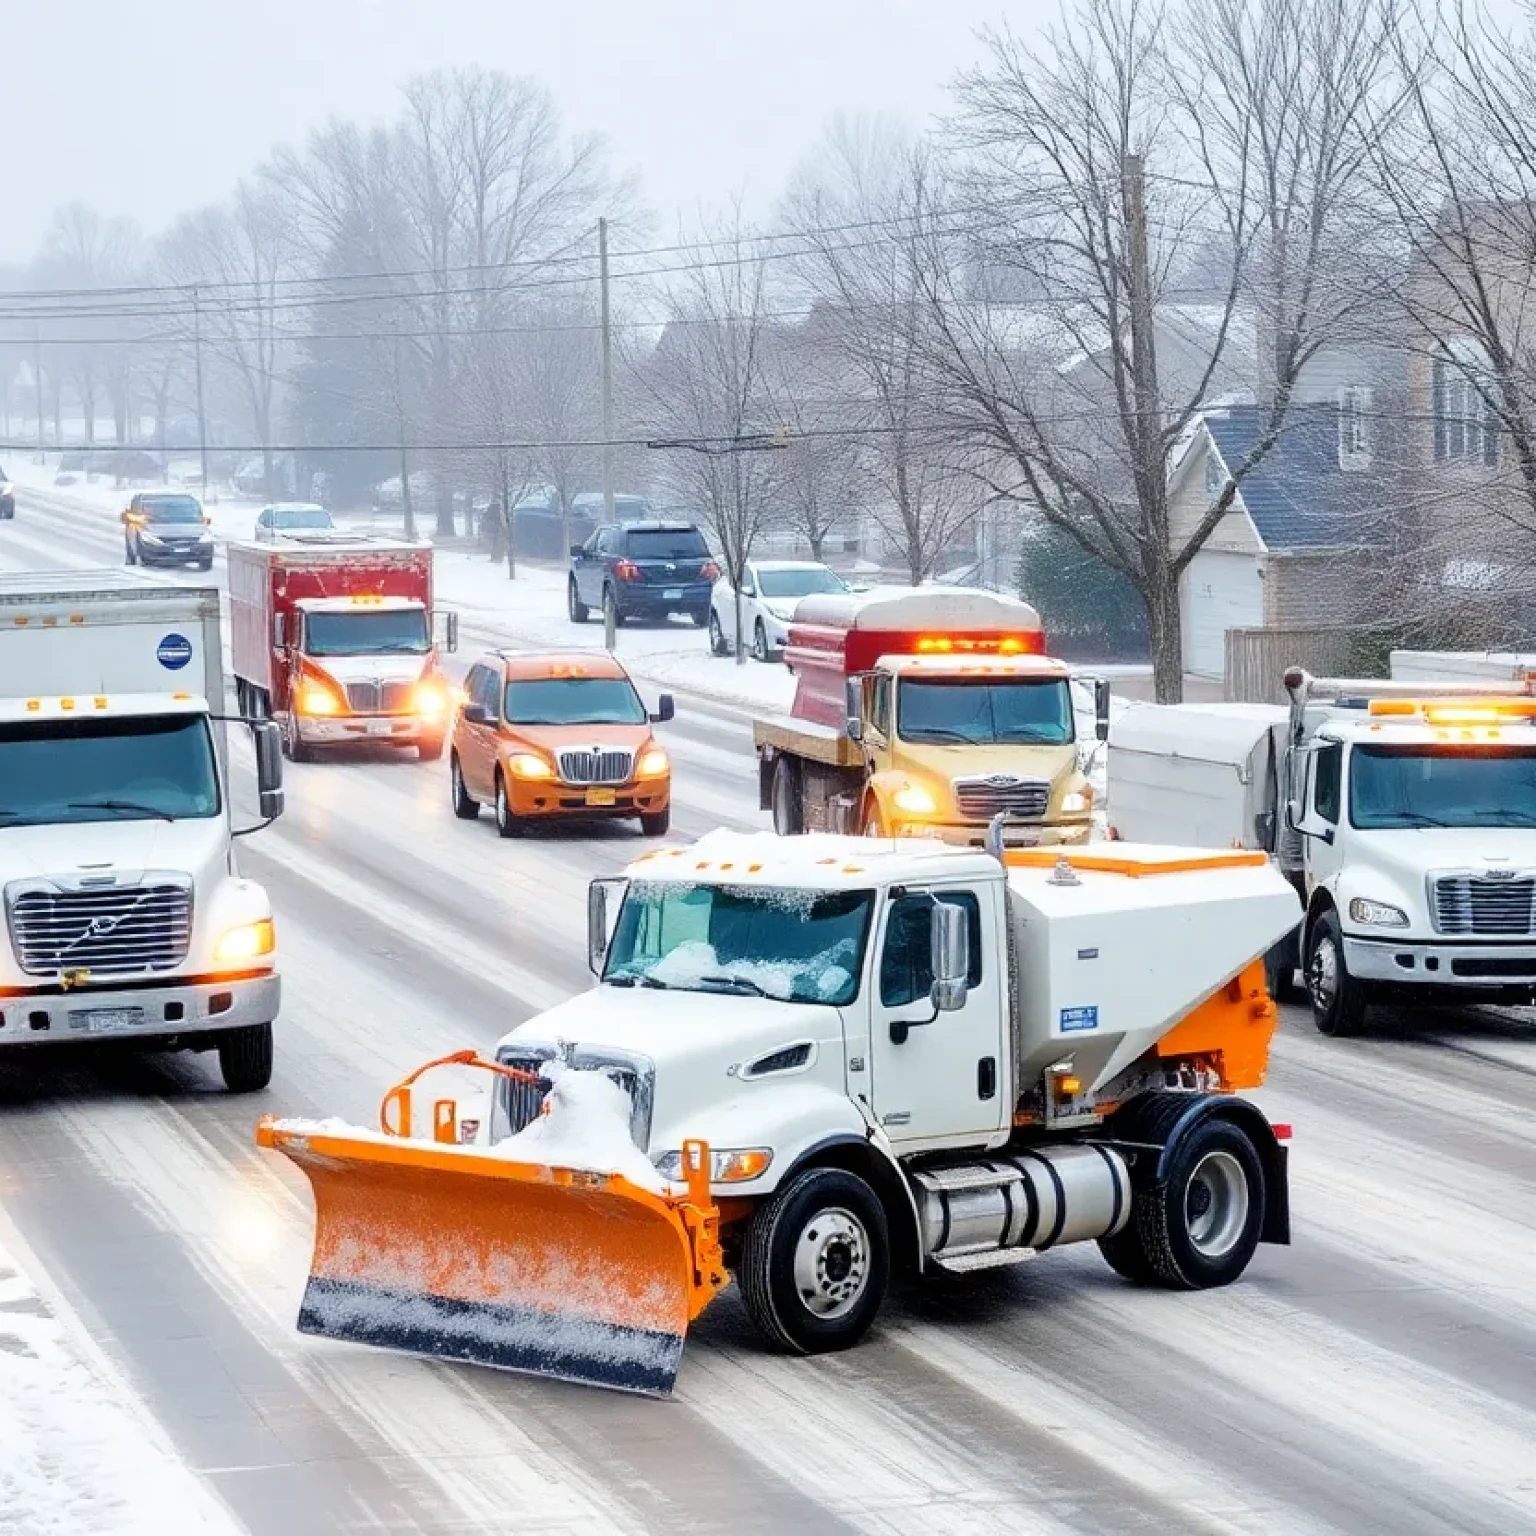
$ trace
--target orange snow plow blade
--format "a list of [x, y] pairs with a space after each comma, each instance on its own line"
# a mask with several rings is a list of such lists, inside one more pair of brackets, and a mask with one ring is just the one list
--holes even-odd
[[266, 1117], [257, 1128], [257, 1144], [282, 1152], [304, 1171], [314, 1191], [315, 1249], [297, 1326], [304, 1333], [640, 1393], [666, 1395], [674, 1386], [688, 1325], [726, 1282], [719, 1249], [717, 1212], [709, 1200], [709, 1149], [695, 1142], [685, 1148], [686, 1194], [657, 1194], [620, 1176], [509, 1160], [482, 1148], [341, 1130]]

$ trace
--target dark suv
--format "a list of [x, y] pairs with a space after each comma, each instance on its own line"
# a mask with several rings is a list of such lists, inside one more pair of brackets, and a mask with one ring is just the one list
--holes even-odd
[[0, 467], [0, 519], [13, 519], [15, 515], [15, 489], [13, 484], [7, 479], [4, 470]]
[[686, 614], [700, 628], [708, 626], [712, 589], [721, 573], [700, 530], [693, 523], [648, 521], [600, 526], [584, 545], [572, 547], [567, 606], [572, 622], [585, 623], [595, 610], [605, 613], [611, 608], [617, 625], [635, 619], [663, 620], [673, 614]]
[[165, 492], [136, 492], [122, 516], [125, 539], [125, 563], [129, 565], [193, 565], [202, 570], [210, 570], [215, 546], [201, 505], [195, 497], [183, 493]]

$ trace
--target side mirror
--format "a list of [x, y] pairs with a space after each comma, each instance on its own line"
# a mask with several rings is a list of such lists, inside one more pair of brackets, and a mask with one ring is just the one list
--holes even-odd
[[274, 613], [272, 623], [272, 642], [274, 650], [284, 650], [287, 640], [286, 613]]
[[483, 705], [476, 703], [466, 703], [463, 708], [462, 717], [465, 723], [477, 725], [486, 725], [491, 723], [488, 712]]
[[757, 594], [755, 586], [749, 581], [744, 581], [741, 590], [742, 597], [755, 598]]
[[675, 699], [670, 693], [662, 693], [658, 699], [658, 709], [649, 716], [652, 723], [663, 723], [672, 720], [675, 716]]
[[273, 821], [282, 814], [284, 807], [282, 740], [279, 727], [272, 721], [253, 722], [253, 741], [256, 760], [259, 812], [263, 822]]
[[[589, 883], [587, 907], [587, 941], [589, 970], [600, 977], [604, 969], [611, 936], [611, 923], [616, 919], [626, 882], [621, 879], [599, 879]], [[619, 900], [610, 900], [611, 893], [618, 896]]]
[[1095, 679], [1094, 690], [1096, 739], [1101, 742], [1107, 742], [1109, 734], [1111, 694], [1111, 685], [1109, 679]]
[[939, 901], [934, 906], [931, 933], [931, 966], [933, 977], [931, 1001], [937, 1013], [955, 1011], [964, 1006], [968, 992], [969, 950], [969, 913], [956, 904]]
[[852, 742], [860, 742], [863, 737], [863, 691], [861, 679], [851, 678], [845, 682], [845, 733]]

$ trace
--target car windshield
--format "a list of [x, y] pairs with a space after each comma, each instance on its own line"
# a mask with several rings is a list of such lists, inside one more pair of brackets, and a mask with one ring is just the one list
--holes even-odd
[[206, 719], [199, 714], [143, 718], [96, 718], [0, 723], [0, 826], [215, 817], [220, 812], [221, 800], [212, 741]]
[[897, 730], [901, 739], [911, 743], [968, 744], [1066, 745], [1074, 740], [1074, 719], [1070, 691], [1066, 679], [1004, 681], [957, 678], [928, 680], [904, 678], [899, 682]]
[[313, 657], [396, 654], [423, 655], [432, 648], [424, 609], [365, 610], [309, 612], [305, 626], [305, 652]]
[[796, 1003], [848, 1006], [856, 999], [874, 896], [869, 891], [825, 891], [748, 888], [665, 882], [635, 882], [628, 887], [605, 965], [603, 980], [611, 985], [641, 985], [688, 991], [765, 996]]
[[508, 681], [505, 690], [504, 716], [508, 724], [549, 726], [595, 724], [641, 725], [647, 722], [647, 711], [631, 683], [625, 678], [556, 678]]
[[143, 498], [140, 503], [141, 510], [149, 522], [159, 524], [200, 524], [202, 520], [202, 509], [197, 500], [189, 496]]
[[819, 567], [806, 569], [758, 570], [758, 585], [762, 596], [770, 598], [788, 598], [845, 590], [845, 583], [830, 569]]
[[627, 532], [626, 544], [628, 556], [638, 560], [703, 559], [708, 557], [707, 546], [701, 534], [695, 529], [663, 530], [630, 528]]
[[283, 510], [272, 513], [272, 526], [281, 529], [328, 529], [334, 526], [330, 514], [322, 509]]
[[1460, 751], [1371, 745], [1356, 747], [1350, 761], [1350, 814], [1352, 826], [1366, 831], [1429, 827], [1536, 827], [1536, 752], [1515, 748]]

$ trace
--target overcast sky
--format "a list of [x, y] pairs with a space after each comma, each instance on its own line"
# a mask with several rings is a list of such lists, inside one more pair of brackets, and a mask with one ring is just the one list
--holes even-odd
[[332, 114], [374, 121], [394, 112], [397, 83], [416, 70], [473, 63], [537, 77], [553, 92], [569, 127], [605, 134], [619, 169], [636, 169], [663, 231], [671, 233], [678, 217], [744, 189], [753, 211], [763, 212], [833, 112], [875, 110], [923, 121], [944, 108], [946, 82], [978, 53], [977, 31], [1003, 21], [1025, 31], [1047, 0], [508, 0], [27, 0], [0, 0], [5, 152], [0, 155], [0, 260], [23, 260], [33, 255], [54, 206], [76, 198], [134, 217], [153, 233], [180, 211], [218, 198], [277, 143], [298, 140]]

